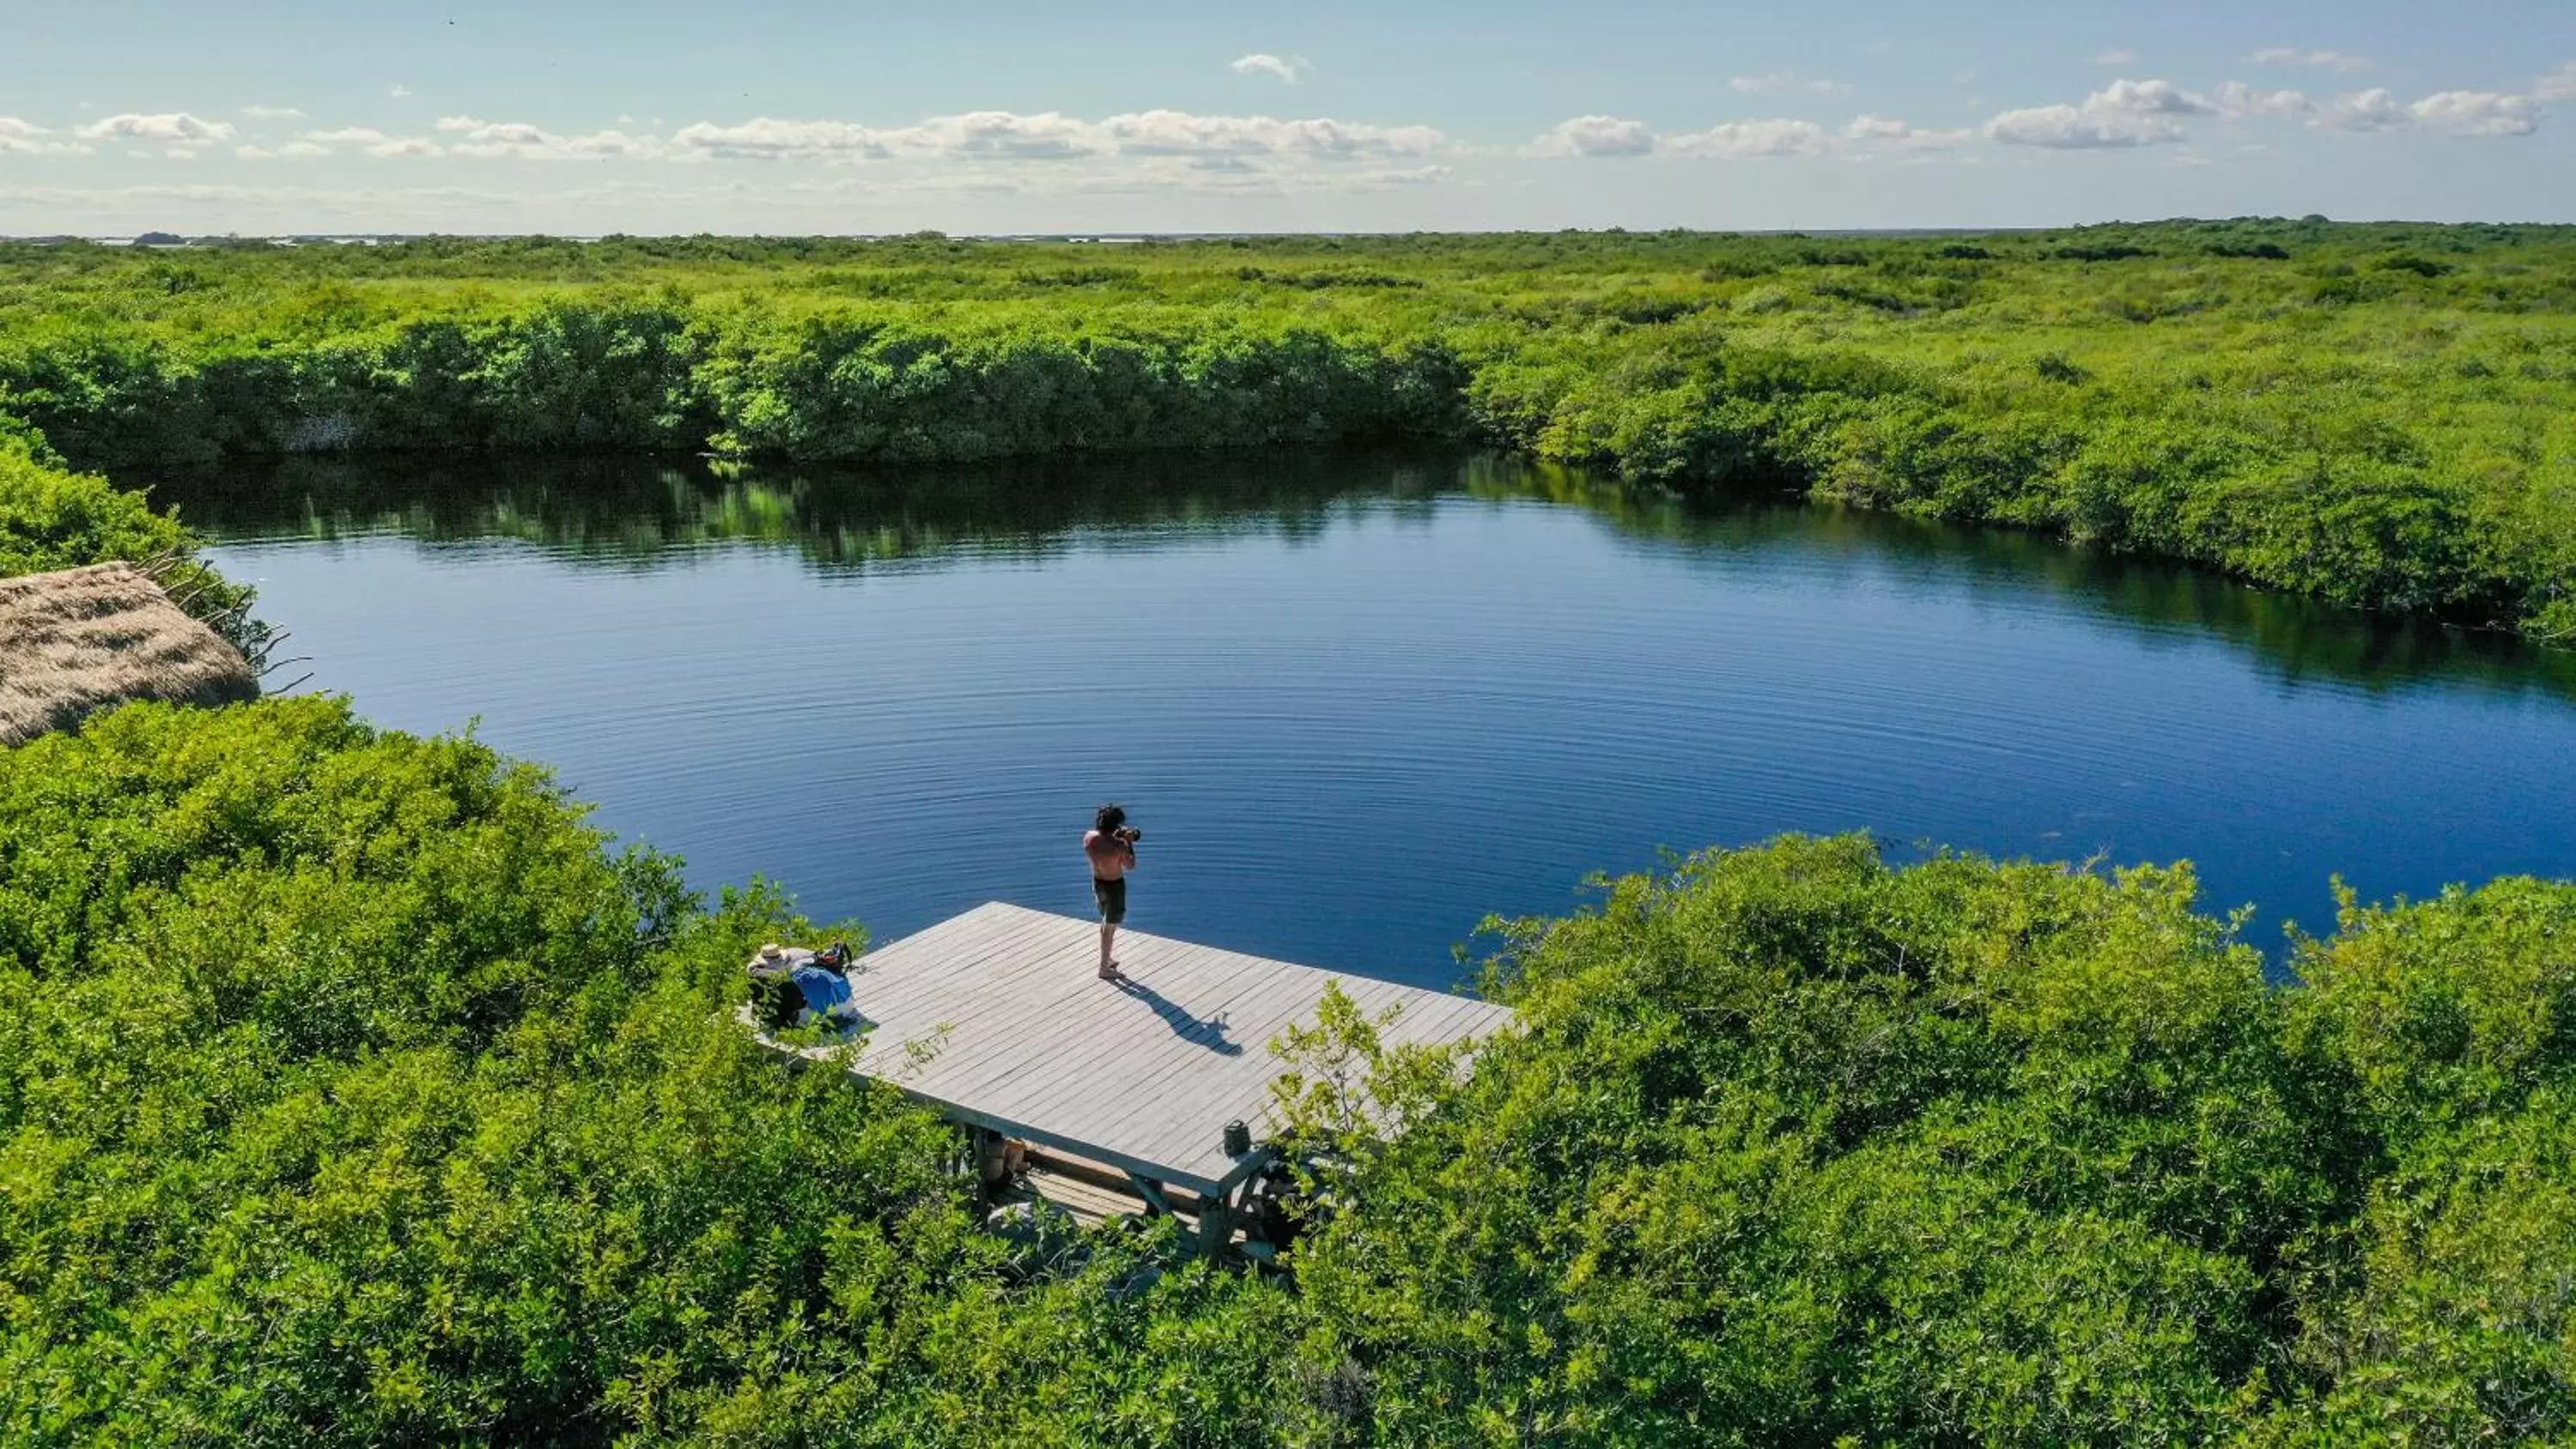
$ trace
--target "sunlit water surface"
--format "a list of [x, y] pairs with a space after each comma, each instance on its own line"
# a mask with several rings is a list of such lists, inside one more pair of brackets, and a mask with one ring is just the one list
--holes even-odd
[[2179, 570], [2102, 558], [2026, 540], [1785, 506], [1702, 516], [1486, 459], [1243, 455], [882, 476], [493, 461], [431, 472], [335, 463], [164, 481], [157, 491], [219, 537], [218, 566], [253, 583], [313, 678], [386, 726], [479, 736], [554, 767], [609, 831], [682, 855], [701, 887], [772, 876], [818, 918], [858, 917], [883, 941], [993, 898], [1076, 914], [1090, 906], [1078, 838], [1095, 803], [1120, 799], [1147, 833], [1130, 922], [1142, 929], [1352, 971], [1445, 985], [1482, 917], [1574, 909], [1587, 873], [1653, 867], [1659, 853], [1803, 832], [1873, 831], [1900, 855], [1931, 841], [2011, 856], [2198, 862], [2208, 908], [2259, 907], [2246, 937], [2276, 954], [2283, 921], [2330, 927], [2335, 872], [2369, 898], [2513, 872], [2576, 875], [2576, 658], [2442, 630], [2379, 625]]

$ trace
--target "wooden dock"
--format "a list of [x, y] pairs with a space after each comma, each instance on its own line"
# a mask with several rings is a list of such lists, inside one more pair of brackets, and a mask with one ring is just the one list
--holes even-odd
[[[1116, 942], [1125, 980], [1099, 980], [1097, 924], [994, 902], [867, 953], [850, 973], [853, 998], [870, 1029], [853, 1070], [895, 1086], [960, 1122], [1114, 1167], [1134, 1178], [1149, 1203], [1165, 1184], [1220, 1200], [1269, 1159], [1261, 1150], [1239, 1156], [1224, 1151], [1223, 1128], [1238, 1119], [1265, 1136], [1269, 1085], [1285, 1068], [1266, 1048], [1290, 1024], [1311, 1025], [1328, 983], [1335, 982], [1370, 1016], [1401, 1008], [1382, 1036], [1390, 1044], [1444, 1044], [1488, 1034], [1511, 1020], [1510, 1010], [1477, 999], [1386, 983], [1124, 930]], [[827, 1056], [831, 1047], [808, 1047], [807, 1056]]]

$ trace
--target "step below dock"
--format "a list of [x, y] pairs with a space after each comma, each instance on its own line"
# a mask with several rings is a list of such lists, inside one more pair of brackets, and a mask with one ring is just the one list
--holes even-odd
[[[1138, 1178], [1221, 1198], [1266, 1157], [1225, 1153], [1222, 1129], [1237, 1119], [1265, 1137], [1270, 1084], [1284, 1069], [1267, 1044], [1290, 1024], [1312, 1025], [1328, 984], [1336, 982], [1370, 1018], [1401, 1008], [1381, 1034], [1387, 1044], [1444, 1044], [1488, 1035], [1512, 1020], [1510, 1010], [1477, 999], [1345, 975], [1125, 930], [1116, 939], [1124, 981], [1099, 980], [1097, 924], [993, 902], [865, 954], [849, 974], [854, 1001], [869, 1029], [853, 1070], [896, 1087], [958, 1121], [1113, 1166]], [[810, 1047], [808, 1057], [827, 1057], [833, 1047]]]

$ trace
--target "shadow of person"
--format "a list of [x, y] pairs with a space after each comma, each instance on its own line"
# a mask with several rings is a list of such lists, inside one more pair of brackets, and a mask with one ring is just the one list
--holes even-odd
[[1239, 1056], [1244, 1050], [1242, 1044], [1225, 1039], [1230, 1027], [1222, 1015], [1202, 1019], [1134, 978], [1122, 976], [1113, 983], [1120, 991], [1145, 1003], [1181, 1038], [1224, 1056]]

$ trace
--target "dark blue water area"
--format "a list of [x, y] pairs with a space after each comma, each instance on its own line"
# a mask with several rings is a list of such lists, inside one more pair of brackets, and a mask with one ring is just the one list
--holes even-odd
[[162, 484], [312, 663], [310, 689], [343, 692], [382, 725], [479, 737], [552, 767], [608, 831], [682, 855], [700, 887], [773, 877], [818, 918], [856, 917], [884, 941], [994, 898], [1079, 915], [1090, 909], [1079, 837], [1096, 803], [1122, 800], [1146, 832], [1130, 924], [1149, 931], [1354, 972], [1440, 985], [1466, 975], [1453, 953], [1488, 914], [1561, 913], [1583, 904], [1588, 874], [1654, 868], [1661, 852], [1754, 842], [1781, 832], [1874, 831], [1899, 856], [1939, 844], [2010, 856], [2198, 863], [2207, 909], [2258, 908], [2245, 938], [2281, 957], [2282, 923], [2330, 928], [2334, 874], [2373, 899], [2514, 873], [2576, 875], [2576, 658], [2498, 639], [2340, 614], [2173, 567], [2107, 558], [2039, 541], [1782, 504], [1706, 514], [1488, 458], [1222, 455], [887, 477], [627, 464], [303, 465]]

